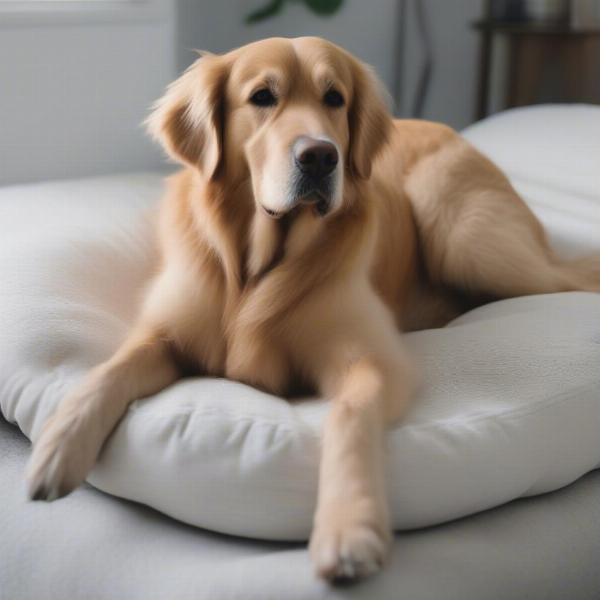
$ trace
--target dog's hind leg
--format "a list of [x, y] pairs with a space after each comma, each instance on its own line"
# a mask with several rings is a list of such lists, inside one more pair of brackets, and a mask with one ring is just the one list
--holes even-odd
[[67, 494], [83, 481], [92, 467], [106, 439], [122, 416], [131, 401], [158, 392], [176, 379], [178, 372], [167, 345], [158, 332], [152, 329], [139, 328], [132, 333], [112, 358], [92, 370], [84, 379], [58, 406], [55, 412], [44, 426], [34, 446], [27, 468], [28, 492], [31, 498], [37, 500], [52, 500]]
[[525, 295], [581, 290], [600, 292], [600, 256], [591, 256], [580, 260], [568, 261], [559, 259], [549, 247], [540, 225], [532, 214], [512, 215], [505, 211], [503, 206], [521, 200], [508, 195], [492, 200], [490, 207], [480, 206], [475, 202], [460, 215], [456, 224], [446, 238], [441, 262], [436, 275], [442, 283], [461, 289], [469, 293], [488, 295], [501, 298]]
[[407, 190], [411, 198], [428, 273], [434, 283], [446, 285], [472, 294], [499, 298], [566, 291], [580, 290], [600, 292], [600, 255], [573, 261], [560, 260], [550, 248], [541, 224], [512, 187], [507, 178], [489, 161], [463, 140], [458, 139], [422, 161], [407, 180]]

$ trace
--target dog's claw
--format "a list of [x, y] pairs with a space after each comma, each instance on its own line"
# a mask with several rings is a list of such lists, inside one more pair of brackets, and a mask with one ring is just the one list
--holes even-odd
[[30, 490], [28, 494], [30, 499], [33, 501], [46, 500], [47, 494], [47, 493], [43, 487], [38, 487], [32, 491]]
[[44, 484], [41, 484], [34, 488], [30, 487], [28, 494], [30, 500], [35, 501], [44, 501], [51, 502], [69, 494], [74, 489], [66, 486], [50, 487]]

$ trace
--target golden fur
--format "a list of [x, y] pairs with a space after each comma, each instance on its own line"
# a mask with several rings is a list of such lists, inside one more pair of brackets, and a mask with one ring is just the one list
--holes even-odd
[[[429, 122], [392, 120], [371, 70], [340, 48], [318, 38], [268, 39], [220, 56], [204, 55], [170, 87], [149, 118], [149, 130], [185, 168], [169, 179], [159, 225], [161, 264], [129, 337], [111, 359], [94, 369], [58, 408], [36, 442], [27, 472], [31, 497], [51, 500], [72, 490], [87, 476], [104, 442], [132, 400], [157, 392], [189, 370], [236, 379], [281, 395], [307, 385], [333, 400], [324, 430], [319, 495], [310, 550], [318, 575], [329, 579], [361, 577], [377, 570], [384, 560], [390, 537], [383, 472], [384, 429], [403, 416], [413, 392], [415, 376], [398, 331], [442, 325], [465, 309], [493, 298], [580, 289], [600, 291], [600, 262], [597, 257], [567, 264], [552, 254], [540, 225], [503, 174], [450, 128]], [[300, 204], [286, 212], [282, 199], [290, 176], [290, 148], [299, 135], [330, 140], [340, 154], [330, 212], [321, 217], [312, 205]], [[256, 89], [267, 86], [279, 98], [276, 106], [262, 109], [247, 102]], [[323, 95], [333, 88], [343, 95], [343, 107], [324, 106]], [[277, 220], [266, 212], [287, 213]]]

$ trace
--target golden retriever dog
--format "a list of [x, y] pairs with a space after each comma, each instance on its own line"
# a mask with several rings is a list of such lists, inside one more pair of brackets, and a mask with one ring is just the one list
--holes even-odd
[[330, 412], [324, 425], [317, 506], [309, 549], [317, 575], [329, 580], [361, 578], [377, 571], [384, 562], [391, 537], [383, 469], [385, 430], [405, 415], [418, 379], [399, 332], [441, 326], [470, 307], [498, 298], [572, 290], [600, 290], [600, 258], [563, 262], [551, 252], [542, 227], [500, 171], [449, 127], [429, 122], [392, 119], [372, 71], [341, 48], [319, 38], [275, 39], [254, 43], [221, 56], [205, 54], [168, 88], [147, 122], [151, 132], [184, 168], [169, 179], [158, 225], [161, 259], [130, 334], [112, 357], [92, 370], [58, 407], [35, 442], [27, 473], [30, 498], [51, 500], [68, 493], [86, 478], [106, 440], [133, 400], [153, 394], [190, 372], [234, 379], [282, 396], [307, 387], [330, 399]]

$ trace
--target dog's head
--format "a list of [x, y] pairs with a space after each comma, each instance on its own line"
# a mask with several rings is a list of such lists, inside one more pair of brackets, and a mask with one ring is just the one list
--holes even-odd
[[334, 212], [343, 204], [344, 188], [357, 179], [369, 178], [373, 159], [387, 138], [392, 120], [383, 100], [379, 83], [368, 68], [339, 47], [318, 38], [274, 38], [251, 44], [221, 56], [207, 54], [198, 59], [169, 89], [148, 120], [150, 130], [162, 143], [171, 156], [199, 170], [207, 180], [227, 179], [230, 183], [250, 178], [255, 204], [276, 219], [301, 204], [311, 205], [316, 214], [323, 216]]

